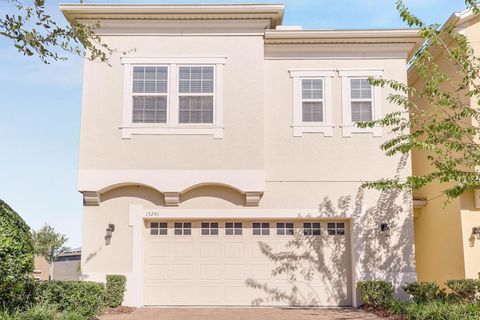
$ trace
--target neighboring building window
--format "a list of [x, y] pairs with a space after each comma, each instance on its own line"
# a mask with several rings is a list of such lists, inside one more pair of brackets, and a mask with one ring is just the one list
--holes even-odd
[[294, 235], [294, 224], [292, 223], [287, 222], [285, 223], [277, 223], [277, 235]]
[[270, 224], [267, 222], [261, 222], [263, 223], [258, 222], [254, 222], [252, 225], [252, 234], [255, 235], [269, 235], [270, 233]]
[[150, 234], [153, 235], [167, 235], [168, 232], [167, 223], [163, 223], [154, 222], [150, 223]]
[[320, 223], [304, 223], [303, 230], [304, 235], [315, 235], [313, 236], [321, 235], [321, 230]]
[[174, 223], [174, 234], [177, 235], [191, 235], [191, 226], [192, 226], [190, 222], [178, 222]]
[[168, 67], [164, 66], [151, 67], [135, 66], [133, 70], [132, 99], [132, 123], [166, 123], [167, 119]]
[[240, 222], [228, 222], [226, 223], [225, 224], [225, 234], [228, 235], [242, 235], [242, 223]]
[[351, 122], [373, 121], [373, 101], [372, 86], [367, 78], [355, 78], [350, 80], [350, 88], [351, 118]]
[[302, 79], [302, 122], [308, 122], [319, 123], [323, 122], [323, 79]]
[[293, 135], [299, 137], [306, 133], [322, 133], [327, 137], [333, 136], [333, 125], [332, 88], [332, 79], [336, 74], [335, 70], [290, 70], [290, 77], [293, 78]]
[[345, 223], [341, 223], [337, 222], [338, 223], [328, 223], [327, 225], [327, 229], [328, 235], [332, 236], [337, 235], [345, 235]]
[[179, 123], [192, 123], [196, 124], [207, 123], [213, 123], [214, 103], [214, 66], [179, 66], [179, 94]]
[[218, 229], [219, 225], [218, 222], [202, 222], [201, 225], [201, 234], [204, 235], [217, 235], [219, 234], [219, 230]]
[[352, 69], [350, 70], [339, 70], [338, 73], [342, 80], [342, 131], [343, 137], [350, 137], [354, 134], [365, 133], [370, 133], [377, 137], [382, 136], [382, 128], [378, 126], [371, 128], [361, 128], [357, 127], [356, 122], [372, 121], [381, 117], [382, 88], [378, 86], [373, 86], [368, 79], [373, 78], [380, 78], [383, 74], [383, 70], [379, 69]]

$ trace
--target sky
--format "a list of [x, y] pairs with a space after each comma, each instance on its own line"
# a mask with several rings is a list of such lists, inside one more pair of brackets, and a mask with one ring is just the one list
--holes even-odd
[[[79, 134], [82, 88], [82, 60], [74, 56], [68, 56], [68, 61], [46, 65], [33, 57], [25, 57], [16, 51], [10, 41], [0, 35], [0, 199], [6, 202], [23, 217], [33, 230], [37, 230], [47, 223], [69, 238], [67, 245], [77, 247], [81, 245], [82, 219], [82, 196], [76, 190], [76, 179], [78, 162]], [[256, 1], [252, 0], [247, 2], [274, 3], [284, 3], [286, 7], [284, 25], [299, 25], [313, 29], [390, 28], [402, 28], [406, 27], [396, 13], [394, 0], [314, 0]], [[465, 6], [463, 0], [406, 0], [405, 2], [415, 14], [429, 23], [443, 23], [453, 12], [463, 10]], [[105, 0], [101, 1], [85, 0], [84, 3], [201, 3], [212, 2], [216, 3], [241, 2], [246, 1], [195, 1], [125, 1], [119, 0], [111, 1]], [[62, 23], [66, 23], [58, 8], [58, 3], [73, 2], [48, 0], [47, 12]], [[4, 16], [8, 9], [6, 2], [0, 2], [0, 15]]]

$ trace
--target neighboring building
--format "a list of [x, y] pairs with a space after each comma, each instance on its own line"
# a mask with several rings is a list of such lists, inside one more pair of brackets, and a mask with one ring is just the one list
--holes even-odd
[[[450, 279], [478, 278], [480, 274], [480, 234], [474, 233], [480, 226], [480, 190], [473, 192], [467, 192], [444, 207], [446, 198], [441, 195], [446, 186], [439, 184], [431, 184], [415, 193], [417, 198], [425, 200], [422, 208], [416, 209], [415, 216], [415, 235], [417, 272], [419, 280], [426, 281], [436, 281], [441, 284]], [[447, 24], [455, 23], [459, 32], [466, 36], [476, 52], [480, 52], [480, 18], [469, 11], [455, 13], [448, 19]], [[413, 161], [413, 174], [420, 175], [430, 172], [429, 166], [424, 154], [415, 151], [412, 155]], [[460, 76], [455, 72], [453, 67], [446, 57], [436, 52], [434, 61], [445, 71], [449, 72], [454, 82], [460, 81]], [[421, 88], [422, 83], [415, 74], [414, 70], [409, 70], [409, 84], [414, 87]], [[415, 100], [418, 105], [428, 108], [428, 103]], [[468, 104], [477, 104], [476, 99], [464, 101]]]
[[34, 270], [33, 274], [36, 281], [42, 281], [49, 280], [49, 265], [47, 261], [44, 257], [39, 255], [35, 255], [34, 266]]
[[362, 181], [411, 174], [410, 160], [384, 156], [379, 146], [393, 136], [380, 128], [357, 129], [354, 121], [374, 119], [394, 110], [396, 106], [387, 101], [388, 89], [371, 88], [367, 77], [383, 77], [407, 83], [406, 61], [415, 52], [420, 40], [415, 30], [310, 30], [282, 25], [284, 5], [108, 5], [68, 4], [60, 7], [70, 22], [100, 23], [97, 33], [116, 52], [107, 64], [85, 61], [78, 187], [84, 198], [82, 259], [82, 279], [104, 282], [106, 274], [124, 274], [128, 278], [124, 304], [135, 306], [150, 305], [315, 305], [323, 306], [359, 305], [355, 284], [360, 280], [383, 279], [393, 281], [398, 289], [401, 283], [415, 280], [412, 195], [407, 192], [381, 192], [360, 189]]
[[58, 256], [53, 263], [52, 278], [54, 280], [80, 280], [81, 270], [81, 248], [77, 248], [63, 253]]

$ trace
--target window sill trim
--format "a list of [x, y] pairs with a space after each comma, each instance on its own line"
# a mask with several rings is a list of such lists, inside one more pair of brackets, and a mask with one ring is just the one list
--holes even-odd
[[131, 139], [133, 135], [212, 135], [214, 139], [222, 139], [223, 135], [224, 127], [220, 126], [194, 126], [184, 126], [186, 127], [178, 126], [173, 127], [161, 126], [154, 127], [134, 126], [130, 126], [126, 127], [121, 127], [122, 137], [124, 139]]
[[343, 137], [352, 137], [352, 134], [363, 134], [368, 133], [373, 134], [374, 137], [382, 137], [383, 133], [383, 131], [382, 127], [364, 128], [359, 128], [354, 125], [343, 125], [341, 127], [342, 129], [342, 133]]
[[332, 125], [321, 124], [323, 125], [314, 125], [294, 124], [296, 125], [292, 125], [293, 131], [293, 136], [296, 137], [302, 137], [304, 132], [305, 133], [323, 133], [324, 137], [332, 137], [333, 135], [333, 129], [336, 127]]

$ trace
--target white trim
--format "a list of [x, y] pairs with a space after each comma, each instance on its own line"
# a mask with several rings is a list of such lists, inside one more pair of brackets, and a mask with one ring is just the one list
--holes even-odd
[[151, 64], [155, 65], [160, 64], [213, 64], [225, 64], [228, 57], [163, 57], [149, 56], [135, 57], [130, 56], [126, 57], [121, 57], [121, 64]]
[[161, 192], [177, 192], [182, 193], [201, 185], [218, 184], [231, 187], [243, 193], [252, 192], [265, 192], [265, 170], [159, 170], [84, 170], [78, 171], [78, 190], [82, 192], [87, 191], [92, 191], [103, 193], [120, 186], [131, 185], [143, 185], [148, 186]]
[[[333, 136], [333, 111], [332, 101], [333, 97], [332, 88], [332, 79], [337, 72], [333, 69], [325, 69], [321, 70], [309, 69], [293, 69], [289, 71], [290, 76], [293, 80], [293, 94], [292, 92], [293, 100], [292, 120], [293, 136], [296, 137], [301, 137], [305, 133], [323, 133], [324, 137], [329, 137]], [[321, 79], [323, 84], [323, 121], [318, 123], [314, 122], [303, 122], [302, 117], [302, 79]]]
[[338, 69], [339, 78], [340, 77], [379, 77], [383, 76], [384, 70], [382, 69]]
[[[375, 137], [380, 137], [383, 135], [383, 131], [382, 127], [366, 128], [359, 128], [351, 121], [351, 99], [350, 80], [353, 78], [383, 77], [383, 69], [342, 69], [338, 71], [342, 84], [342, 137], [350, 137], [354, 134], [370, 133]], [[375, 120], [380, 118], [382, 114], [381, 102], [382, 100], [382, 88], [379, 86], [372, 86], [372, 119]]]
[[351, 213], [342, 213], [336, 216], [332, 216], [325, 213], [319, 212], [318, 208], [267, 209], [263, 209], [247, 207], [240, 209], [186, 209], [174, 208], [157, 207], [153, 208], [143, 208], [142, 219], [165, 219], [169, 220], [190, 219], [196, 220], [199, 219], [209, 220], [214, 219], [232, 219], [233, 216], [236, 220], [257, 220], [265, 219], [298, 220], [313, 219], [325, 221], [337, 220], [340, 222], [351, 221]]
[[[120, 128], [123, 139], [131, 139], [133, 135], [212, 135], [214, 139], [222, 139], [224, 130], [223, 123], [223, 66], [226, 62], [227, 57], [121, 57], [124, 71], [123, 106], [123, 120]], [[214, 110], [213, 123], [195, 124], [183, 123], [179, 125], [179, 111], [178, 100], [179, 96], [178, 87], [178, 77], [179, 67], [183, 65], [210, 65], [214, 67], [215, 76], [214, 79]], [[168, 66], [167, 118], [165, 123], [133, 123], [132, 118], [133, 107], [132, 104], [132, 89], [133, 67], [138, 65], [145, 66]]]

